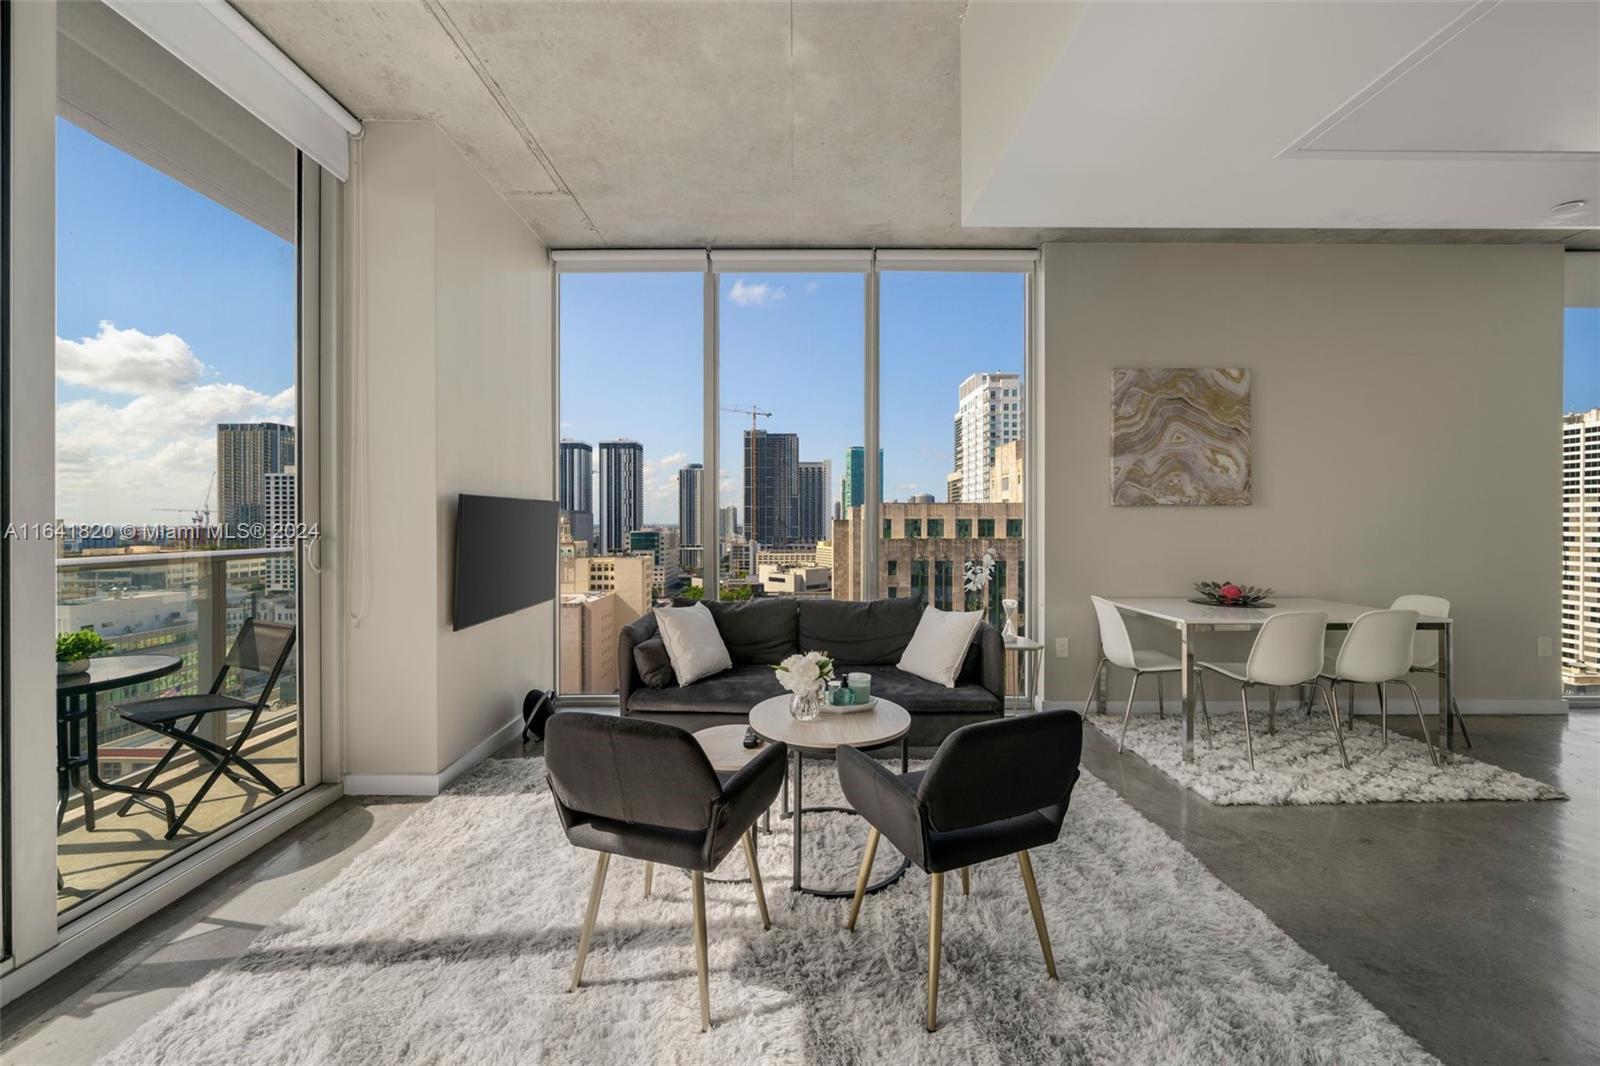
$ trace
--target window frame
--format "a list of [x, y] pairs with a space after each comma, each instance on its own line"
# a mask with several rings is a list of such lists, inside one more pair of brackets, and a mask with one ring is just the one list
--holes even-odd
[[[862, 529], [877, 535], [863, 536], [859, 558], [863, 599], [884, 595], [878, 570], [881, 543], [895, 538], [882, 514], [880, 471], [870, 458], [880, 452], [880, 278], [884, 272], [1012, 273], [1024, 276], [1023, 387], [1018, 399], [1022, 410], [1040, 411], [1043, 392], [1041, 285], [1042, 257], [1038, 248], [954, 250], [929, 249], [731, 250], [708, 249], [558, 250], [551, 251], [551, 449], [553, 474], [558, 463], [561, 419], [560, 281], [564, 274], [607, 272], [703, 272], [703, 460], [705, 484], [720, 486], [720, 287], [722, 274], [842, 272], [862, 274], [864, 287], [863, 394], [864, 497]], [[1027, 430], [1023, 571], [1037, 576], [1041, 571], [1039, 528], [1044, 510], [1043, 419], [1035, 417]], [[702, 526], [717, 543], [707, 547], [707, 558], [720, 558], [722, 532], [718, 519], [720, 492], [704, 492]], [[1031, 638], [1043, 640], [1044, 604], [1031, 597], [1022, 613]], [[562, 704], [616, 706], [617, 696], [560, 695]], [[555, 691], [564, 690], [559, 674], [559, 612], [551, 631]], [[718, 566], [704, 566], [705, 597], [719, 597]]]

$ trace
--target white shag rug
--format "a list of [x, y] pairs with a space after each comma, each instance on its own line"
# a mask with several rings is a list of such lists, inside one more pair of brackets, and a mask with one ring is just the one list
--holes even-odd
[[[1256, 769], [1249, 768], [1242, 717], [1236, 706], [1213, 709], [1213, 743], [1207, 746], [1204, 722], [1197, 717], [1194, 762], [1181, 759], [1182, 722], [1180, 717], [1135, 714], [1129, 724], [1125, 748], [1216, 805], [1292, 805], [1489, 800], [1526, 801], [1567, 799], [1563, 790], [1497, 766], [1440, 749], [1441, 766], [1433, 766], [1424, 743], [1391, 729], [1385, 746], [1379, 724], [1357, 717], [1354, 730], [1343, 733], [1350, 769], [1343, 769], [1330, 725], [1319, 701], [1317, 714], [1310, 716], [1292, 705], [1278, 714], [1275, 735], [1266, 733], [1266, 714], [1251, 715]], [[1087, 720], [1115, 743], [1121, 732], [1121, 715], [1092, 713]]]
[[[474, 1064], [826, 1063], [1435, 1064], [1416, 1042], [1101, 782], [1085, 774], [1075, 791], [1061, 841], [1032, 853], [1061, 979], [1048, 981], [1014, 860], [975, 867], [968, 898], [954, 875], [947, 879], [938, 1033], [924, 1031], [928, 878], [915, 867], [897, 884], [867, 899], [854, 936], [842, 928], [849, 903], [797, 895], [787, 888], [789, 823], [776, 818], [760, 849], [774, 925], [762, 932], [748, 883], [707, 884], [712, 1030], [699, 1032], [688, 877], [658, 868], [653, 899], [642, 898], [642, 864], [613, 860], [582, 988], [566, 993], [594, 857], [566, 844], [545, 785], [541, 760], [492, 761], [418, 811], [260, 937], [242, 957], [201, 980], [101, 1061], [108, 1064]], [[818, 815], [807, 824], [808, 872], [848, 887], [868, 830], [850, 815]], [[808, 802], [841, 801], [831, 765], [815, 764], [807, 774]], [[720, 873], [741, 876], [744, 862], [736, 849]]]

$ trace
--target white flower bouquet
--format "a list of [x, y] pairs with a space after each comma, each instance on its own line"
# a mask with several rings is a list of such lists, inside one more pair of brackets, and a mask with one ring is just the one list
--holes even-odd
[[814, 651], [789, 656], [775, 667], [775, 673], [780, 684], [793, 695], [791, 714], [800, 721], [815, 718], [820, 709], [826, 683], [833, 675], [834, 664], [830, 656], [825, 652]]

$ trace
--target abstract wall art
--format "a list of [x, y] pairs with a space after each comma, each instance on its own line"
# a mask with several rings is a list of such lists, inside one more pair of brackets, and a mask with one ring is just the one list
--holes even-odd
[[1111, 425], [1111, 501], [1114, 506], [1243, 506], [1252, 503], [1251, 461], [1250, 370], [1239, 368], [1118, 368], [1113, 371]]

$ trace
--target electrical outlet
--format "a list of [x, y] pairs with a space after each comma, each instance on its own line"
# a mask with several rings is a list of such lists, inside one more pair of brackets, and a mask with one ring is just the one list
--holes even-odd
[[1548, 658], [1553, 656], [1552, 638], [1547, 636], [1540, 636], [1537, 643], [1538, 649], [1538, 656], [1542, 658]]
[[1061, 637], [1055, 639], [1055, 656], [1059, 658], [1065, 658], [1069, 656], [1069, 638]]

